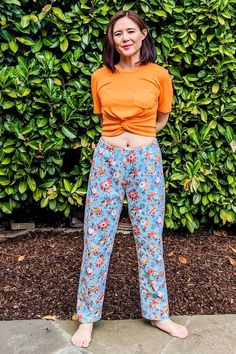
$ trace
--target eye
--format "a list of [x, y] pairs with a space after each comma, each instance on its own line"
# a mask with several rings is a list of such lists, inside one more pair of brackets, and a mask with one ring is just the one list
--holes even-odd
[[127, 32], [129, 33], [135, 33], [135, 31], [133, 30], [129, 31]]
[[117, 36], [116, 37], [121, 35], [121, 33], [117, 33], [113, 36]]

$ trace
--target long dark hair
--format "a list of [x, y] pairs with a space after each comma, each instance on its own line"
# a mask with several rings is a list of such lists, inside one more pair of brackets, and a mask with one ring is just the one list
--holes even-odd
[[126, 11], [122, 10], [112, 16], [109, 22], [104, 44], [103, 53], [103, 63], [113, 72], [115, 72], [115, 66], [119, 61], [119, 54], [116, 50], [114, 45], [113, 36], [113, 27], [117, 20], [124, 17], [128, 17], [138, 26], [140, 30], [147, 29], [147, 34], [142, 43], [140, 59], [137, 63], [144, 64], [150, 62], [154, 62], [156, 58], [156, 51], [152, 39], [146, 26], [140, 16], [136, 13], [130, 10]]

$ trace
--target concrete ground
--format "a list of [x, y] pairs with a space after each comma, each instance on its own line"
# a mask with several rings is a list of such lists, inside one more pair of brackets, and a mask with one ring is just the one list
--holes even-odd
[[189, 331], [189, 336], [183, 340], [175, 338], [151, 326], [147, 320], [130, 320], [108, 321], [102, 320], [95, 323], [92, 342], [87, 350], [74, 347], [70, 342], [71, 336], [78, 327], [78, 321], [63, 320], [34, 320], [0, 321], [0, 354], [82, 354], [154, 354], [236, 354], [236, 315], [209, 315], [207, 316], [172, 316], [171, 318], [177, 322], [186, 325]]

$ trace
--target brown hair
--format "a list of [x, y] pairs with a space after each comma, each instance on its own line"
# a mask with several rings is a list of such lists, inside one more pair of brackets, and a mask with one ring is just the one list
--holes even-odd
[[126, 16], [130, 18], [137, 25], [141, 31], [146, 28], [147, 34], [142, 43], [140, 59], [137, 63], [144, 64], [150, 62], [154, 62], [156, 58], [156, 51], [151, 37], [143, 21], [139, 15], [131, 10], [127, 11], [122, 10], [117, 13], [111, 17], [108, 27], [107, 33], [105, 37], [103, 52], [103, 61], [105, 65], [113, 72], [115, 72], [115, 64], [117, 64], [119, 60], [119, 54], [116, 50], [114, 45], [113, 36], [113, 27], [117, 20]]

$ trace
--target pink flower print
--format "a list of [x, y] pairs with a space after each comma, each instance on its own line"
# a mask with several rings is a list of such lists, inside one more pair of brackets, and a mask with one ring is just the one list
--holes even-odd
[[154, 275], [156, 274], [156, 270], [153, 268], [152, 268], [147, 271], [149, 272], [147, 272], [149, 276]]
[[157, 223], [161, 225], [162, 223], [163, 225], [163, 220], [160, 216], [159, 218], [158, 216]]
[[148, 187], [148, 183], [144, 181], [141, 181], [139, 184], [140, 188], [145, 191], [146, 191]]
[[117, 212], [114, 208], [111, 212], [111, 214], [114, 218], [117, 214]]
[[102, 156], [103, 156], [104, 149], [103, 151], [103, 149], [99, 149], [98, 152], [99, 155]]
[[83, 313], [82, 315], [81, 313], [78, 317], [79, 322], [83, 323], [84, 317]]
[[158, 185], [159, 185], [161, 181], [159, 176], [158, 176], [155, 181], [155, 184]]
[[157, 237], [157, 233], [154, 231], [150, 231], [148, 235], [148, 238], [151, 239], [156, 239]]
[[152, 176], [153, 176], [155, 171], [155, 167], [151, 165], [148, 167], [148, 174]]
[[96, 235], [96, 231], [92, 228], [90, 227], [88, 230], [89, 237], [90, 236], [95, 236]]
[[154, 301], [153, 299], [151, 303], [152, 307], [158, 307], [159, 308], [160, 307], [159, 302], [155, 299]]
[[151, 253], [154, 254], [155, 254], [157, 250], [157, 246], [155, 245], [151, 245], [150, 250]]
[[104, 200], [101, 204], [101, 205], [105, 205], [105, 206], [110, 204], [111, 203], [111, 199], [108, 198]]
[[147, 219], [142, 219], [141, 221], [141, 225], [146, 229], [149, 227], [150, 223]]
[[130, 163], [136, 163], [136, 153], [131, 153], [130, 155], [126, 157], [126, 162], [128, 163], [132, 162]]
[[109, 190], [110, 192], [110, 187], [112, 184], [112, 182], [110, 178], [106, 178], [105, 182], [102, 183], [100, 187], [101, 190]]
[[108, 161], [108, 165], [109, 164], [113, 166], [117, 165], [116, 164], [116, 160], [114, 159], [108, 159], [107, 163]]
[[96, 260], [95, 265], [97, 269], [100, 265], [104, 265], [104, 255], [102, 255]]
[[162, 255], [159, 255], [157, 259], [158, 264], [159, 263], [162, 262], [163, 258]]
[[99, 248], [96, 246], [95, 246], [91, 248], [91, 253], [94, 254], [98, 254], [99, 252]]
[[104, 175], [105, 173], [105, 172], [104, 168], [101, 167], [100, 166], [97, 170], [96, 174], [99, 175]]
[[157, 198], [157, 193], [155, 192], [150, 192], [148, 197], [148, 201], [152, 200], [156, 200]]
[[155, 215], [157, 211], [157, 207], [154, 205], [152, 205], [150, 209], [150, 215]]
[[94, 272], [92, 268], [87, 268], [87, 271], [88, 275], [94, 275]]
[[92, 194], [95, 196], [99, 195], [98, 194], [98, 192], [97, 188], [93, 188], [92, 190]]
[[139, 234], [140, 230], [139, 232], [139, 228], [138, 225], [134, 225], [133, 230], [134, 234], [137, 234], [135, 235]]
[[131, 198], [133, 200], [137, 200], [138, 198], [138, 194], [136, 190], [134, 189], [132, 190], [128, 193], [129, 198]]
[[108, 227], [110, 223], [110, 220], [107, 218], [106, 217], [103, 221], [98, 224], [98, 229], [100, 230], [107, 231]]

